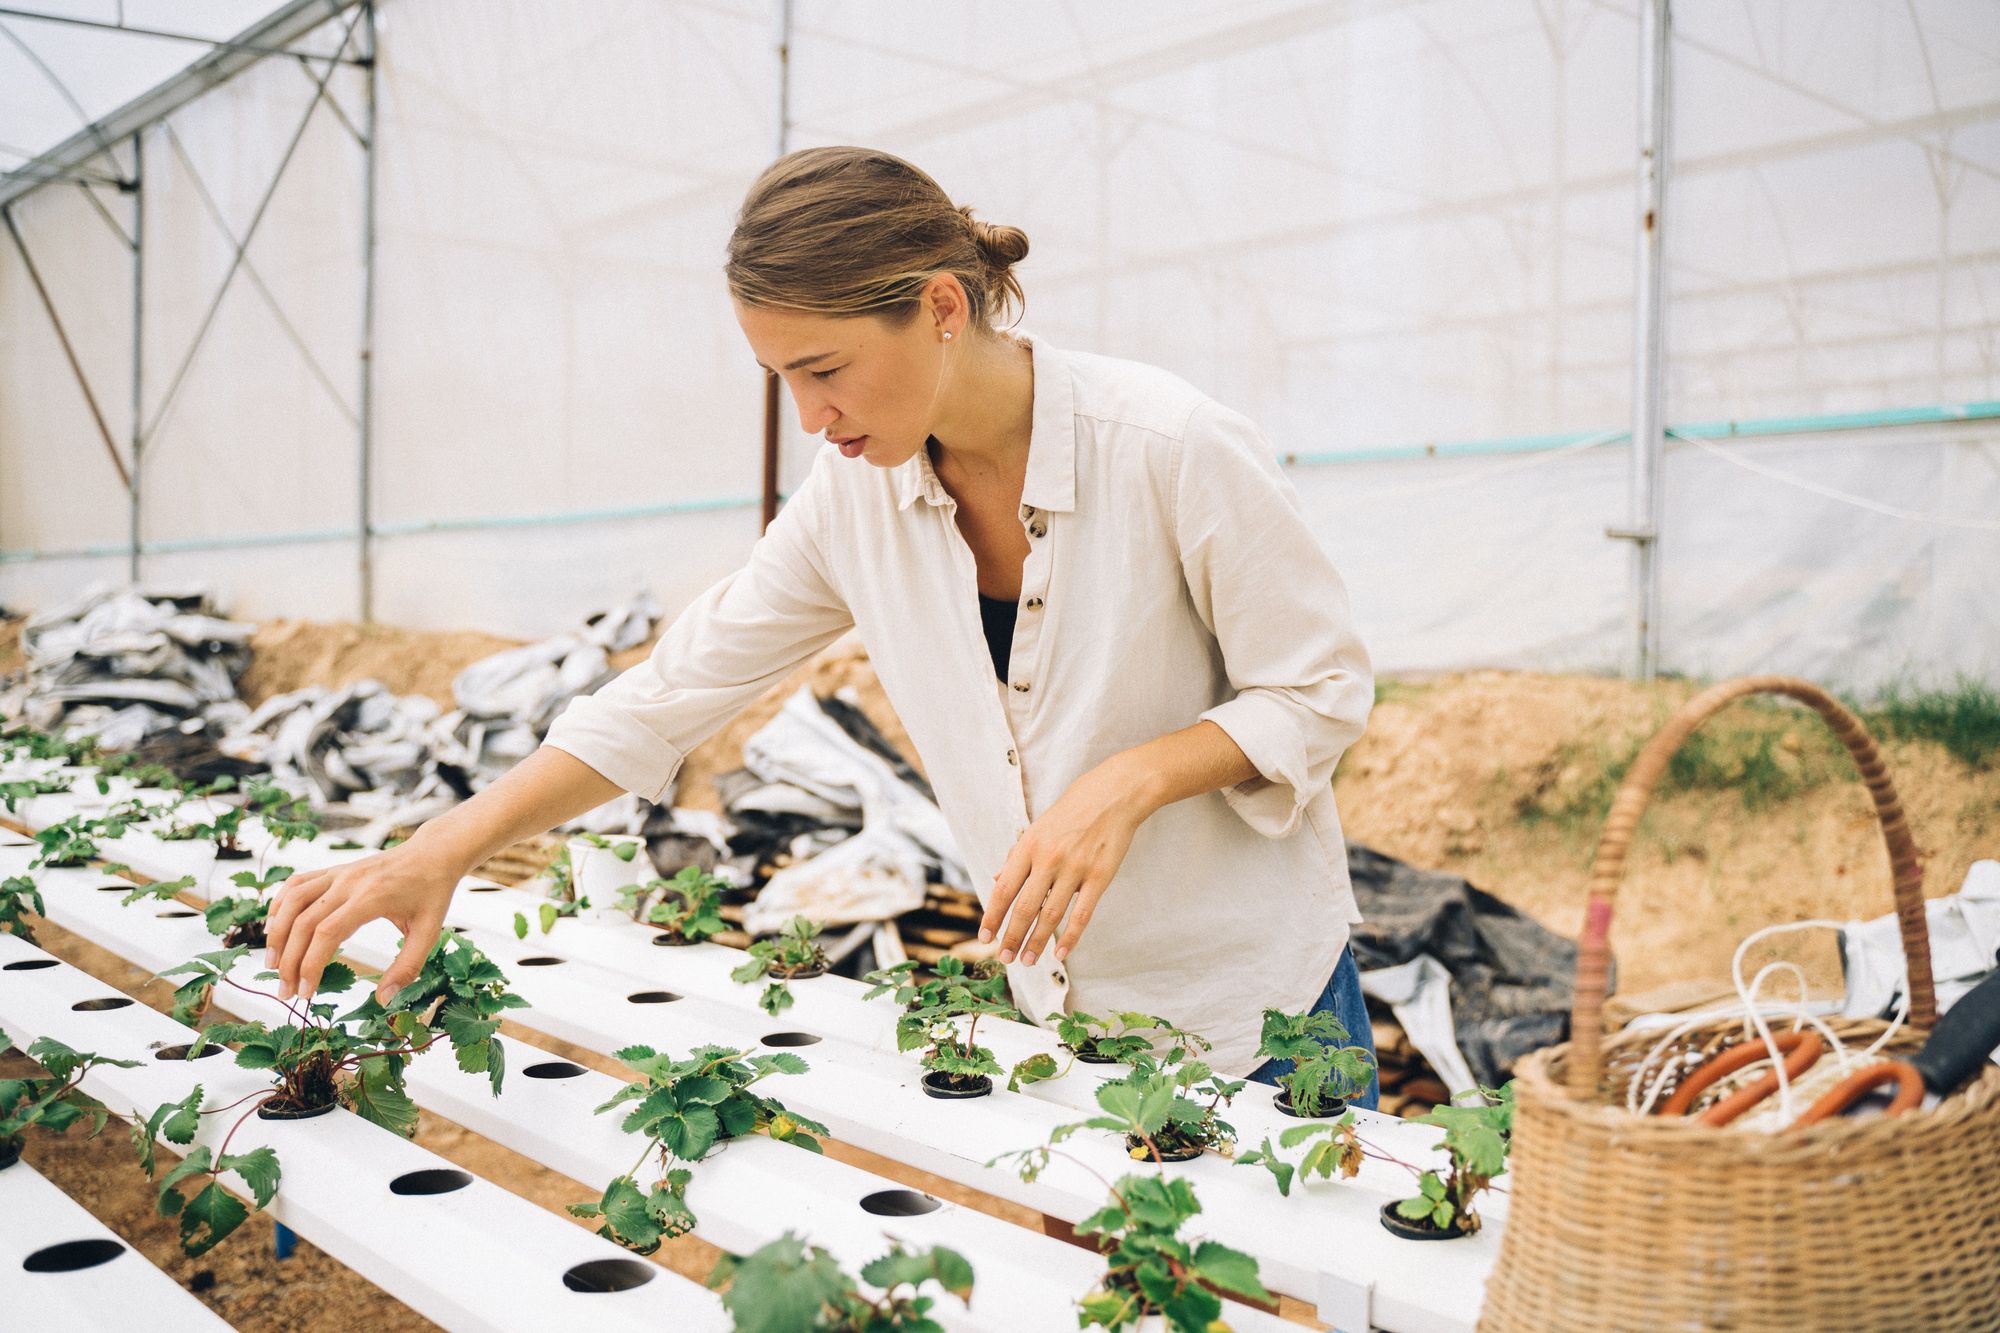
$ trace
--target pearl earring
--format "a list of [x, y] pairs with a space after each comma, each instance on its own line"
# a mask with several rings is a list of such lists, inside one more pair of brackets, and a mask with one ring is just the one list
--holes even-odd
[[944, 341], [949, 341], [953, 335], [950, 331], [946, 331], [943, 335]]

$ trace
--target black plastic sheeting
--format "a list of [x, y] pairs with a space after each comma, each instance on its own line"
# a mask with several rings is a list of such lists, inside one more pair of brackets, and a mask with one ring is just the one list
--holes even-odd
[[1473, 1074], [1486, 1086], [1499, 1086], [1525, 1054], [1567, 1039], [1578, 946], [1458, 876], [1420, 869], [1351, 841], [1348, 845], [1350, 873], [1363, 922], [1354, 927], [1350, 945], [1360, 971], [1398, 965], [1428, 953], [1451, 973], [1452, 1016], [1456, 1040]]

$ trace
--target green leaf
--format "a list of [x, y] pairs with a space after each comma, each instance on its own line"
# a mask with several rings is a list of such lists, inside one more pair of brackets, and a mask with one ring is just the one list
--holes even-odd
[[1253, 1257], [1213, 1241], [1203, 1241], [1196, 1246], [1193, 1257], [1194, 1265], [1201, 1277], [1209, 1284], [1229, 1292], [1268, 1304], [1274, 1300], [1260, 1281], [1258, 1263]]
[[418, 1109], [403, 1087], [400, 1071], [390, 1059], [376, 1058], [361, 1061], [356, 1077], [348, 1084], [353, 1110], [364, 1118], [403, 1137], [413, 1137], [418, 1125]]
[[200, 1256], [231, 1234], [249, 1215], [249, 1208], [212, 1180], [180, 1211], [180, 1239], [184, 1253], [191, 1258]]
[[217, 1173], [234, 1170], [250, 1188], [259, 1208], [267, 1206], [277, 1191], [281, 1176], [280, 1165], [274, 1150], [266, 1145], [241, 1154], [227, 1154], [219, 1159], [215, 1169]]
[[525, 939], [529, 929], [528, 921], [524, 914], [516, 912], [513, 918], [513, 929], [517, 939]]

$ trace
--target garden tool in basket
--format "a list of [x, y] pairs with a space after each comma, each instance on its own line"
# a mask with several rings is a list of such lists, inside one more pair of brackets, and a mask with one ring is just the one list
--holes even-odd
[[[1893, 1086], [1893, 1095], [1881, 1113], [1894, 1116], [1919, 1107], [1930, 1110], [1980, 1068], [2000, 1043], [2000, 970], [1993, 972], [1943, 1016], [1919, 1050], [1907, 1060], [1876, 1061], [1850, 1073], [1784, 1127], [1799, 1128], [1851, 1111], [1878, 1089]], [[1728, 1048], [1688, 1073], [1658, 1114], [1684, 1116], [1700, 1094], [1726, 1077], [1773, 1054], [1782, 1059], [1786, 1082], [1794, 1083], [1824, 1055], [1827, 1046], [1817, 1032], [1810, 1029], [1778, 1035], [1769, 1044], [1753, 1039]], [[1775, 1070], [1716, 1101], [1697, 1116], [1698, 1122], [1716, 1128], [1730, 1123], [1777, 1092], [1780, 1083]]]

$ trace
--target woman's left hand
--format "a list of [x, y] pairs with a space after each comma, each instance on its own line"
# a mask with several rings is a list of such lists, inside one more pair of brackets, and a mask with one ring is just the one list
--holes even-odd
[[1140, 774], [1133, 770], [1129, 751], [1105, 761], [1078, 779], [1018, 840], [998, 875], [980, 926], [979, 939], [988, 942], [999, 936], [1001, 961], [1033, 964], [1067, 914], [1067, 923], [1055, 947], [1055, 959], [1064, 960], [1087, 926], [1097, 903], [1112, 882], [1140, 825], [1158, 808]]

